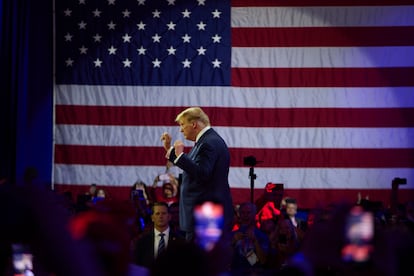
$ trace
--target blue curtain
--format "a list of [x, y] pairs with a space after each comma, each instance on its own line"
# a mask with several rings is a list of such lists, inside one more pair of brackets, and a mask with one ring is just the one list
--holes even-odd
[[0, 140], [0, 159], [1, 163], [0, 172], [0, 177], [7, 177], [11, 183], [23, 183], [25, 175], [31, 177], [34, 184], [50, 186], [52, 173], [53, 131], [53, 0], [40, 0], [36, 1], [24, 0], [0, 0], [0, 35], [1, 39], [0, 62], [1, 66], [0, 83]]

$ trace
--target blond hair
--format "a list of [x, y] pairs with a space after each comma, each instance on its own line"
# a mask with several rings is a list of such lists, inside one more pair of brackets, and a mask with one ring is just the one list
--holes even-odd
[[178, 122], [182, 119], [184, 119], [190, 122], [194, 121], [198, 121], [202, 123], [207, 126], [210, 126], [210, 121], [208, 115], [199, 107], [191, 107], [186, 109], [177, 115], [175, 121]]

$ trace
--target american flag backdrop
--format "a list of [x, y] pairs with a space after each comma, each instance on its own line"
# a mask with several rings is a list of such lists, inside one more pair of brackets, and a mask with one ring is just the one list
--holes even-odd
[[[233, 0], [69, 0], [55, 2], [55, 84], [54, 187], [58, 190], [86, 191], [86, 186], [94, 183], [107, 189], [113, 197], [128, 199], [130, 186], [139, 179], [151, 186], [156, 175], [165, 172], [166, 161], [160, 138], [162, 132], [169, 131], [175, 139], [183, 139], [174, 119], [181, 110], [190, 106], [201, 106], [210, 117], [213, 126], [227, 142], [231, 153], [230, 182], [235, 202], [248, 201], [250, 197], [249, 167], [243, 164], [244, 156], [254, 156], [259, 162], [255, 168], [255, 197], [260, 196], [267, 182], [284, 183], [285, 194], [298, 198], [300, 207], [309, 207], [343, 198], [356, 199], [358, 192], [364, 197], [388, 202], [392, 178], [407, 178], [407, 185], [401, 186], [400, 199], [414, 198], [414, 16], [414, 2], [405, 0], [354, 1], [298, 0]], [[186, 141], [187, 150], [193, 144]]]

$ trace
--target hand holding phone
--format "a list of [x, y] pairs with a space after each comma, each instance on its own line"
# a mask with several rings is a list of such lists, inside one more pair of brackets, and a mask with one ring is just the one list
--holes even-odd
[[12, 255], [13, 267], [13, 275], [17, 276], [18, 275], [34, 275], [33, 270], [33, 256], [28, 246], [23, 244], [12, 244], [12, 249], [13, 257]]
[[163, 182], [167, 181], [170, 181], [170, 175], [168, 174], [162, 174], [158, 176], [160, 182], [161, 181], [165, 181]]
[[208, 201], [201, 204], [197, 205], [194, 210], [195, 228], [196, 239], [198, 243], [203, 249], [207, 251], [211, 251], [214, 247], [217, 242], [220, 238], [222, 234], [224, 221], [223, 218], [223, 206], [220, 204]]

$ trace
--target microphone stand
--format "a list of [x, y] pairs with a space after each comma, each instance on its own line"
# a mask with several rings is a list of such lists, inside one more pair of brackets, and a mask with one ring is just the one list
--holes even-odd
[[251, 189], [250, 193], [250, 197], [251, 203], [254, 203], [254, 181], [256, 178], [256, 174], [254, 172], [254, 167], [250, 167], [249, 173], [250, 183], [250, 189]]

